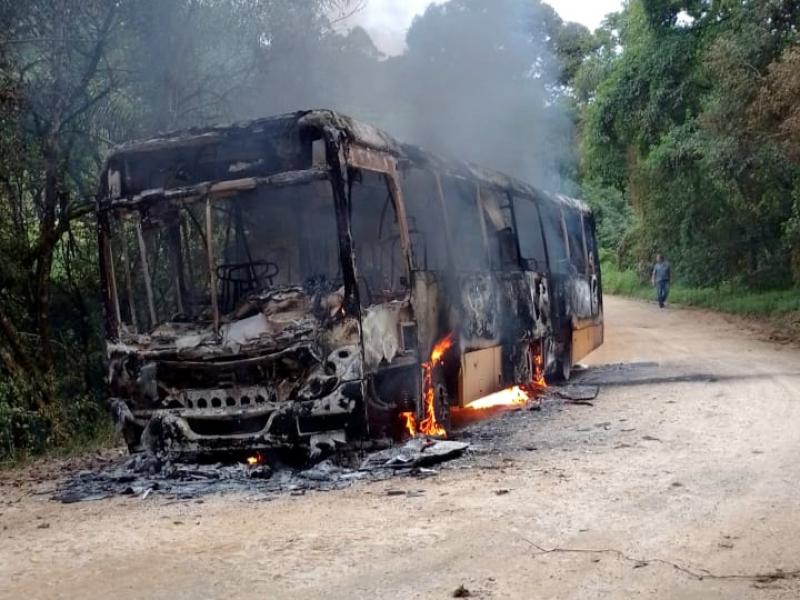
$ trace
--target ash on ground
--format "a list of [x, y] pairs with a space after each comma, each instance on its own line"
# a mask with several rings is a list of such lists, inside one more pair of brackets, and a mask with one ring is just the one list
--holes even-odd
[[340, 454], [306, 468], [294, 468], [276, 461], [253, 465], [238, 463], [195, 464], [177, 463], [158, 456], [143, 454], [126, 457], [99, 471], [80, 471], [64, 483], [56, 492], [54, 499], [67, 503], [97, 500], [125, 495], [145, 498], [154, 493], [165, 494], [178, 499], [188, 499], [212, 493], [233, 492], [250, 492], [267, 496], [280, 493], [302, 494], [311, 490], [327, 491], [344, 488], [357, 481], [378, 481], [404, 475], [428, 476], [436, 473], [430, 466], [462, 456], [471, 444], [463, 442], [418, 438], [403, 445], [368, 454], [361, 462], [356, 454]]
[[[118, 458], [102, 469], [78, 471], [58, 487], [53, 499], [66, 503], [99, 500], [116, 496], [148, 497], [156, 494], [179, 499], [190, 499], [209, 494], [236, 492], [244, 492], [267, 498], [279, 494], [301, 495], [309, 491], [330, 491], [345, 488], [357, 482], [381, 481], [400, 476], [430, 477], [437, 474], [437, 469], [458, 469], [478, 467], [487, 460], [492, 460], [518, 448], [520, 432], [530, 426], [532, 418], [547, 420], [550, 413], [569, 402], [596, 398], [598, 391], [597, 382], [584, 373], [579, 378], [580, 384], [552, 388], [527, 406], [485, 413], [477, 420], [472, 419], [453, 432], [450, 441], [418, 438], [401, 445], [370, 453], [352, 451], [342, 452], [306, 468], [292, 467], [275, 460], [253, 466], [242, 463], [191, 464], [174, 462], [157, 456], [143, 454]], [[595, 376], [616, 371], [612, 368], [595, 370]]]

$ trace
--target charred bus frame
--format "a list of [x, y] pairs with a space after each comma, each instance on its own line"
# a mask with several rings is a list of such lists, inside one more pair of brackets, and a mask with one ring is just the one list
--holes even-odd
[[539, 357], [548, 373], [568, 378], [571, 365], [603, 342], [603, 317], [599, 267], [592, 212], [580, 201], [546, 193], [493, 171], [439, 157], [398, 142], [382, 131], [330, 111], [307, 111], [232, 126], [193, 131], [122, 146], [110, 154], [102, 174], [98, 205], [99, 240], [106, 318], [109, 397], [115, 418], [131, 447], [181, 453], [234, 452], [290, 446], [319, 451], [356, 440], [395, 437], [402, 432], [401, 413], [446, 428], [449, 409], [510, 386], [530, 383]]

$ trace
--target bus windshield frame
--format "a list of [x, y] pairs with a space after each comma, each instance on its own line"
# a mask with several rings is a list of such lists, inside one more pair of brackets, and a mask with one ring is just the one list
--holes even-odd
[[[220, 321], [234, 316], [237, 308], [248, 296], [272, 289], [310, 287], [332, 291], [344, 287], [338, 218], [330, 176], [326, 171], [297, 172], [288, 181], [226, 181], [205, 193], [172, 198], [172, 191], [145, 202], [117, 201], [106, 214], [109, 235], [107, 242], [112, 263], [110, 271], [113, 306], [121, 331], [147, 335], [166, 323], [198, 323], [219, 325]], [[274, 243], [279, 235], [283, 243], [282, 256]], [[327, 266], [324, 272], [311, 272], [323, 263]], [[295, 245], [286, 244], [294, 238]]]

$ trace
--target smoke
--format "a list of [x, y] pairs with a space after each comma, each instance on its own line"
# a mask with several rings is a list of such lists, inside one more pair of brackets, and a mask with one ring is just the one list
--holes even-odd
[[492, 167], [543, 187], [562, 189], [562, 172], [572, 159], [570, 155], [572, 124], [557, 95], [558, 67], [549, 49], [548, 19], [554, 17], [552, 10], [537, 3], [517, 0], [453, 0], [446, 4], [430, 7], [424, 16], [415, 21], [407, 36], [408, 51], [393, 61], [397, 73], [399, 106], [385, 116], [384, 123], [395, 134], [436, 151]]
[[[559, 78], [562, 72], [553, 52], [558, 28], [563, 24], [551, 7], [536, 0], [457, 0], [431, 5], [423, 15], [416, 18], [407, 35], [407, 49], [401, 56], [385, 57], [361, 27], [342, 33], [331, 12], [331, 1], [218, 0], [206, 2], [168, 3], [170, 9], [153, 0], [145, 0], [153, 16], [146, 24], [153, 40], [163, 43], [148, 45], [151, 67], [143, 65], [143, 75], [156, 78], [143, 94], [164, 99], [156, 123], [162, 129], [206, 124], [210, 121], [239, 120], [310, 108], [331, 108], [381, 127], [399, 139], [439, 153], [498, 169], [541, 187], [571, 192], [570, 173], [574, 170], [573, 125]], [[357, 5], [360, 0], [336, 0], [337, 14]]]
[[454, 0], [429, 7], [423, 16], [417, 17], [407, 35], [407, 49], [402, 55], [384, 58], [364, 30], [358, 27], [343, 35], [332, 28], [296, 35], [308, 21], [308, 9], [286, 9], [281, 16], [281, 33], [271, 40], [269, 60], [264, 61], [257, 101], [240, 110], [249, 117], [308, 108], [332, 108], [381, 127], [402, 141], [423, 146], [429, 150], [501, 170], [533, 184], [553, 190], [571, 191], [569, 175], [574, 165], [572, 123], [559, 82], [560, 68], [552, 52], [554, 30], [562, 23], [551, 7], [534, 0]]

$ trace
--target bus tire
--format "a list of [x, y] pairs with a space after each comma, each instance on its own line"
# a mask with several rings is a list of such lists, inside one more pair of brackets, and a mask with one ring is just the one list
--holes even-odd
[[554, 375], [554, 379], [559, 382], [565, 383], [569, 381], [571, 374], [572, 359], [571, 352], [571, 340], [567, 339], [564, 344], [564, 347], [556, 362], [556, 367]]

